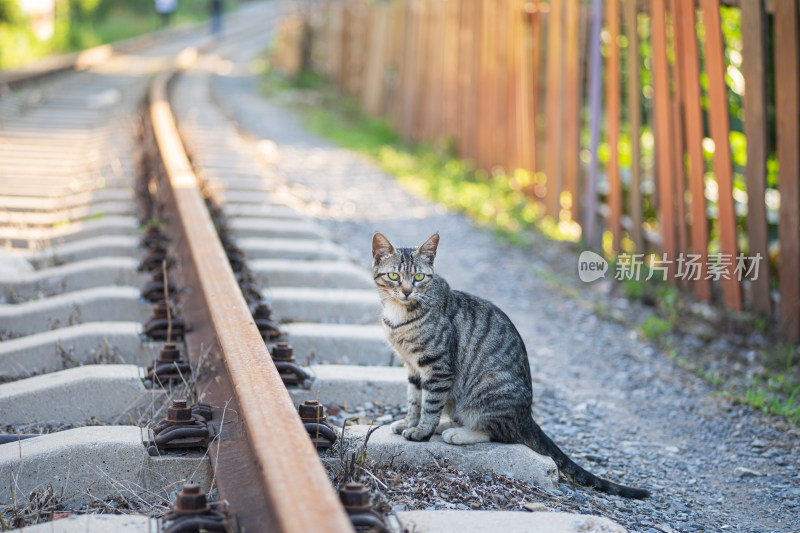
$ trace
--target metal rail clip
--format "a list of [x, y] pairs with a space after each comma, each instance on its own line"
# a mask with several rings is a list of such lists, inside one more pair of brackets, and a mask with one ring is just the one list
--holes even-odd
[[165, 343], [161, 350], [158, 357], [147, 368], [146, 379], [150, 380], [155, 384], [162, 386], [187, 381], [191, 373], [191, 367], [189, 363], [182, 355], [176, 344], [172, 343]]
[[299, 365], [293, 355], [293, 349], [287, 342], [279, 342], [272, 349], [271, 354], [273, 362], [285, 386], [296, 386], [300, 385], [307, 388], [307, 381], [313, 380], [313, 376], [305, 369]]
[[152, 339], [163, 340], [167, 339], [170, 321], [172, 326], [171, 336], [171, 340], [182, 339], [187, 328], [182, 317], [171, 310], [170, 319], [168, 319], [167, 308], [167, 303], [163, 300], [157, 303], [153, 311], [153, 316], [143, 325], [143, 333]]
[[172, 406], [168, 410], [168, 416], [151, 429], [150, 440], [148, 447], [149, 455], [157, 455], [161, 451], [170, 449], [207, 448], [213, 436], [213, 429], [207, 422], [212, 418], [211, 407], [206, 404], [195, 404], [188, 407], [186, 400], [173, 400]]
[[[162, 270], [157, 269], [152, 272], [152, 279], [140, 290], [141, 297], [153, 303], [164, 301], [164, 294], [165, 278]], [[168, 296], [172, 296], [176, 291], [176, 285], [167, 276], [166, 283]]]

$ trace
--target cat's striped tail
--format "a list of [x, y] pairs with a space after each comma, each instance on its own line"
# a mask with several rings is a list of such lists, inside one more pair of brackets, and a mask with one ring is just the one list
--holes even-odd
[[551, 457], [562, 474], [573, 482], [579, 485], [592, 488], [610, 494], [635, 499], [643, 499], [650, 496], [650, 492], [645, 489], [630, 487], [615, 483], [599, 477], [589, 472], [577, 464], [558, 447], [543, 431], [531, 417], [529, 426], [524, 429], [524, 444], [538, 453]]

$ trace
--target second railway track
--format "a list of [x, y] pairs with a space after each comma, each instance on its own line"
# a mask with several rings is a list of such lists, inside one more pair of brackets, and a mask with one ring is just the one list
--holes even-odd
[[[238, 47], [265, 48], [280, 10], [275, 3], [253, 3], [230, 18], [227, 39], [217, 43], [190, 31], [133, 53], [115, 55], [87, 70], [59, 74], [0, 99], [0, 350], [0, 528], [33, 531], [352, 531], [353, 525], [374, 530], [440, 531], [465, 518], [425, 519], [411, 512], [387, 518], [368, 510], [369, 496], [352, 484], [338, 497], [328, 476], [342, 483], [352, 478], [353, 461], [393, 461], [420, 466], [447, 461], [452, 467], [491, 475], [497, 472], [548, 489], [557, 483], [554, 465], [523, 448], [486, 445], [468, 451], [436, 441], [414, 448], [383, 428], [373, 435], [368, 426], [348, 427], [343, 434], [318, 417], [323, 409], [313, 401], [377, 409], [404, 404], [406, 379], [377, 325], [378, 303], [370, 275], [329, 238], [323, 227], [301, 214], [284, 176], [276, 176], [265, 159], [270, 147], [250, 140], [224, 115], [223, 95], [212, 91], [209, 77], [232, 67], [225, 57]], [[609, 520], [565, 514], [504, 514], [504, 529], [521, 530], [547, 524], [562, 532], [588, 527], [619, 528]], [[483, 529], [501, 518], [476, 514], [465, 522]], [[325, 457], [328, 475], [317, 453], [339, 439], [337, 457]]]

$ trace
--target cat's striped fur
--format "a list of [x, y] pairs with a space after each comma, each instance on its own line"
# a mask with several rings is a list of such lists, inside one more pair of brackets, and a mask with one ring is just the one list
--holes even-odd
[[435, 273], [433, 267], [439, 236], [435, 233], [417, 248], [395, 248], [383, 234], [377, 232], [373, 238], [373, 276], [381, 297], [384, 327], [389, 341], [409, 370], [408, 417], [393, 424], [392, 430], [413, 441], [427, 440], [437, 431], [448, 444], [465, 444], [489, 441], [525, 444], [539, 453], [552, 457], [561, 472], [577, 484], [629, 498], [644, 498], [650, 495], [647, 490], [623, 486], [598, 477], [581, 468], [553, 443], [534, 421], [531, 413], [532, 391], [530, 368], [524, 343], [512, 322], [502, 311], [490, 302], [467, 293], [451, 289], [446, 281]]

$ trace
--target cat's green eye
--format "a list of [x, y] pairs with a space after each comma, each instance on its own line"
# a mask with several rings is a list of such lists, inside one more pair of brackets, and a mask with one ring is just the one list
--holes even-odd
[[387, 277], [391, 280], [395, 281], [399, 279], [399, 274], [397, 273], [392, 272], [387, 274]]
[[417, 273], [416, 275], [415, 273], [414, 280], [417, 281], [421, 281], [425, 278], [425, 274], [421, 273]]

